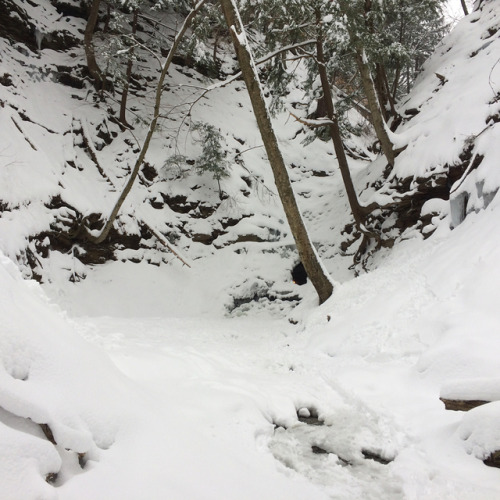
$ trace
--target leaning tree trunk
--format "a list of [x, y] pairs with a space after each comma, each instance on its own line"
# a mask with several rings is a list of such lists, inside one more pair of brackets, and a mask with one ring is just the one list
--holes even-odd
[[377, 97], [369, 65], [363, 48], [356, 47], [356, 61], [361, 77], [363, 87], [368, 104], [372, 117], [372, 122], [383, 152], [390, 166], [394, 166], [395, 157], [393, 145], [389, 137], [386, 126]]
[[465, 0], [461, 0], [461, 4], [463, 9], [464, 15], [467, 16], [469, 14], [467, 6], [465, 2]]
[[333, 105], [333, 99], [326, 69], [326, 63], [324, 54], [323, 43], [320, 33], [316, 43], [316, 55], [318, 63], [318, 70], [322, 87], [327, 117], [330, 121], [329, 130], [331, 139], [333, 143], [344, 185], [352, 213], [358, 229], [361, 229], [365, 219], [364, 207], [360, 206], [356, 192], [353, 183], [347, 159], [344, 148], [339, 125]]
[[[372, 78], [371, 72], [364, 48], [363, 42], [355, 26], [350, 26], [348, 29], [351, 43], [354, 53], [357, 66], [360, 73], [362, 84], [372, 117], [371, 121], [373, 125], [383, 153], [391, 167], [394, 166], [395, 155], [393, 145], [389, 137], [381, 108], [378, 100], [374, 82]], [[365, 26], [369, 33], [373, 33], [373, 17], [368, 15], [372, 8], [372, 0], [364, 0], [363, 12], [356, 14], [364, 16]], [[350, 3], [346, 0], [339, 0], [340, 9], [345, 16], [349, 18]]]
[[162, 66], [162, 70], [156, 86], [155, 101], [153, 116], [150, 123], [147, 134], [131, 174], [128, 180], [112, 210], [107, 222], [98, 236], [93, 236], [87, 230], [87, 238], [95, 244], [100, 244], [106, 239], [126, 198], [130, 192], [135, 181], [142, 166], [152, 138], [155, 131], [160, 112], [161, 100], [163, 89], [163, 84], [175, 54], [187, 30], [197, 13], [203, 6], [207, 0], [199, 0], [189, 13], [177, 34], [165, 60]]
[[375, 240], [378, 247], [383, 243], [379, 234], [371, 230], [366, 227], [366, 218], [378, 205], [372, 204], [368, 207], [360, 205], [358, 198], [353, 182], [345, 152], [337, 117], [334, 108], [332, 95], [326, 67], [323, 45], [323, 36], [321, 30], [321, 17], [319, 12], [317, 12], [317, 19], [319, 30], [316, 46], [316, 56], [318, 63], [318, 70], [322, 87], [324, 98], [327, 116], [330, 122], [329, 127], [330, 136], [333, 143], [347, 196], [348, 200], [355, 222], [357, 230], [362, 234], [362, 240], [354, 258], [355, 263], [359, 261], [369, 245], [371, 240]]
[[274, 176], [276, 185], [301, 260], [310, 279], [317, 292], [321, 304], [330, 297], [333, 291], [333, 284], [323, 268], [305, 227], [301, 214], [298, 207], [285, 164], [283, 159], [262, 92], [256, 68], [250, 52], [242, 23], [234, 0], [220, 0], [221, 5], [233, 42], [242, 73], [261, 135]]
[[84, 34], [84, 46], [86, 57], [88, 70], [94, 81], [97, 90], [104, 90], [105, 84], [105, 79], [102, 72], [99, 67], [95, 55], [95, 53], [92, 41], [99, 14], [100, 0], [92, 0], [90, 11]]

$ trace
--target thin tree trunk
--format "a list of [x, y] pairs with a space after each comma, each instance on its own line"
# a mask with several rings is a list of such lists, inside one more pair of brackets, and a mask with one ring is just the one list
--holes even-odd
[[195, 16], [207, 0], [200, 0], [189, 13], [176, 36], [163, 65], [156, 89], [154, 110], [152, 119], [144, 142], [131, 174], [106, 223], [99, 236], [95, 237], [87, 232], [87, 236], [89, 240], [97, 244], [101, 243], [106, 239], [123, 204], [133, 185], [143, 163], [153, 135], [155, 131], [159, 115], [164, 81], [175, 53], [177, 50], [183, 37]]
[[[376, 93], [375, 86], [364, 48], [363, 42], [353, 28], [349, 29], [349, 36], [355, 52], [355, 57], [365, 94], [372, 117], [372, 123], [384, 154], [390, 166], [394, 166], [395, 154], [385, 125], [385, 121], [383, 115]], [[373, 32], [373, 19], [368, 16], [372, 6], [372, 0], [365, 0], [363, 13], [365, 20], [365, 24], [369, 32]], [[348, 0], [339, 0], [341, 9], [346, 16], [349, 14]]]
[[220, 0], [221, 5], [233, 42], [242, 73], [252, 105], [254, 113], [274, 176], [277, 189], [284, 208], [291, 231], [295, 241], [300, 258], [311, 281], [317, 292], [321, 304], [330, 297], [333, 291], [333, 285], [322, 266], [303, 222], [290, 181], [288, 174], [262, 93], [256, 68], [247, 44], [247, 41], [237, 8], [233, 0]]
[[389, 105], [391, 111], [390, 112], [392, 117], [396, 118], [397, 114], [395, 106], [395, 101], [392, 95], [388, 79], [386, 70], [384, 65], [381, 64], [380, 67], [381, 67], [380, 71], [383, 82], [383, 84], [387, 98], [387, 101]]
[[383, 152], [390, 166], [394, 166], [395, 157], [392, 143], [387, 132], [385, 124], [376, 94], [373, 81], [371, 75], [371, 73], [365, 53], [363, 48], [357, 47], [356, 50], [356, 60], [370, 111], [372, 116], [372, 122]]
[[341, 136], [340, 129], [333, 104], [333, 99], [326, 69], [323, 42], [320, 35], [317, 41], [316, 48], [319, 74], [323, 92], [325, 105], [328, 119], [332, 122], [329, 126], [329, 131], [334, 147], [351, 210], [357, 226], [359, 230], [364, 223], [365, 213], [359, 203], [357, 195], [353, 184], [351, 175]]
[[466, 0], [461, 0], [461, 3], [463, 10], [465, 16], [469, 15], [468, 9], [466, 4], [465, 1]]
[[92, 0], [89, 15], [84, 34], [84, 46], [88, 70], [93, 79], [98, 90], [103, 90], [105, 85], [105, 79], [99, 67], [95, 57], [95, 53], [92, 41], [99, 14], [100, 0]]
[[[119, 119], [124, 127], [130, 127], [126, 120], [126, 115], [127, 101], [131, 78], [132, 72], [133, 63], [134, 47], [132, 46], [129, 51], [127, 65], [126, 73], [126, 77], [123, 88], [122, 93], [120, 105], [120, 112]], [[138, 10], [136, 9], [133, 14], [132, 31], [132, 35], [135, 35], [137, 30], [138, 14]]]
[[384, 120], [387, 121], [389, 117], [389, 114], [387, 108], [387, 97], [385, 93], [384, 88], [383, 80], [381, 72], [381, 66], [378, 62], [376, 65], [374, 83], [379, 103]]
[[401, 65], [398, 61], [396, 68], [395, 74], [392, 87], [392, 98], [394, 102], [396, 101], [397, 93], [399, 86], [400, 82], [401, 66]]
[[376, 63], [376, 84], [377, 92], [379, 96], [379, 102], [383, 112], [383, 116], [386, 122], [391, 116], [395, 118], [396, 114], [395, 103], [392, 97], [384, 65], [380, 63]]

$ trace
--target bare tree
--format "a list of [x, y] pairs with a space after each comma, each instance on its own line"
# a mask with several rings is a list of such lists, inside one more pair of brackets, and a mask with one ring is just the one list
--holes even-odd
[[185, 34], [195, 17], [207, 0], [199, 0], [194, 6], [188, 14], [176, 35], [172, 45], [165, 60], [162, 65], [162, 69], [156, 87], [154, 111], [146, 136], [131, 174], [127, 182], [113, 208], [110, 215], [101, 232], [98, 236], [94, 236], [86, 229], [87, 238], [94, 243], [98, 244], [103, 242], [107, 237], [126, 198], [130, 192], [134, 183], [143, 164], [152, 138], [155, 131], [160, 113], [161, 101], [164, 82], [174, 56]]
[[98, 19], [101, 0], [91, 0], [89, 15], [84, 34], [84, 46], [86, 57], [88, 70], [94, 81], [95, 85], [98, 90], [104, 90], [106, 80], [96, 60], [93, 42], [93, 37]]
[[277, 189], [293, 236], [295, 240], [298, 252], [305, 269], [318, 295], [320, 304], [326, 301], [331, 295], [333, 291], [333, 284], [320, 262], [319, 258], [306, 230], [291, 184], [262, 92], [258, 75], [239, 14], [238, 10], [233, 0], [219, 0], [230, 32], [242, 73], [261, 135], [274, 176]]

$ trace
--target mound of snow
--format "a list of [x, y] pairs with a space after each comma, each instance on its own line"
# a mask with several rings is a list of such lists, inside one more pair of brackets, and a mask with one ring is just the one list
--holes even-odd
[[[123, 423], [123, 415], [127, 407], [128, 392], [126, 379], [114, 367], [107, 356], [81, 338], [61, 312], [47, 302], [37, 283], [23, 281], [13, 263], [0, 254], [0, 313], [2, 320], [0, 339], [0, 440], [2, 444], [0, 478], [3, 498], [38, 498], [41, 490], [51, 499], [49, 484], [45, 483], [46, 477], [60, 483], [79, 471], [78, 462], [99, 461], [102, 451], [112, 446]], [[46, 436], [48, 432], [58, 446], [53, 445]]]

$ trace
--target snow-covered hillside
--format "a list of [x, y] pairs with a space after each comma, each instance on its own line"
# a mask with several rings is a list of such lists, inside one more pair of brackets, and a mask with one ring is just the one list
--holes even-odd
[[[73, 236], [83, 217], [94, 222], [107, 217], [129, 175], [146, 131], [144, 124], [137, 123], [132, 133], [122, 132], [113, 119], [113, 102], [99, 102], [94, 96], [93, 88], [85, 77], [83, 49], [78, 47], [58, 52], [45, 48], [33, 54], [3, 40], [0, 53], [6, 69], [0, 96], [3, 107], [0, 119], [7, 138], [1, 155], [3, 192], [2, 197], [1, 248], [8, 256], [18, 261], [25, 275], [59, 287], [57, 281], [78, 281], [95, 272], [93, 266], [111, 260], [172, 264], [161, 272], [183, 273], [179, 281], [187, 283], [194, 278], [217, 287], [211, 274], [233, 269], [232, 293], [225, 293], [224, 306], [228, 311], [234, 307], [233, 298], [245, 300], [256, 295], [272, 298], [284, 310], [303, 296], [299, 290], [292, 291], [291, 271], [298, 259], [268, 164], [243, 83], [239, 81], [228, 87], [214, 90], [192, 108], [189, 122], [185, 114], [200, 91], [196, 88], [212, 83], [194, 71], [181, 65], [174, 65], [168, 76], [168, 88], [163, 97], [166, 117], [162, 122], [152, 144], [138, 182], [130, 194], [106, 245], [96, 246]], [[313, 148], [303, 148], [301, 126], [282, 113], [276, 121], [284, 152], [313, 239], [322, 254], [330, 260], [336, 279], [343, 280], [354, 275], [348, 269], [353, 257], [340, 251], [339, 233], [350, 220], [331, 146], [319, 143]], [[229, 165], [229, 177], [221, 181], [222, 197], [217, 182], [208, 174], [200, 174], [189, 166], [200, 153], [201, 146], [191, 124], [206, 121], [222, 131]], [[154, 82], [129, 98], [131, 110], [148, 120]], [[152, 59], [139, 59], [137, 70], [146, 72], [145, 85], [157, 76]], [[163, 246], [153, 232], [166, 239], [195, 270], [191, 272]], [[51, 6], [41, 2], [35, 17], [50, 25]], [[177, 152], [187, 156], [188, 164], [172, 165], [166, 161]], [[265, 273], [258, 272], [264, 250], [270, 263]], [[71, 18], [79, 30], [83, 29], [84, 19]], [[359, 168], [367, 163], [353, 160], [352, 169]], [[354, 146], [364, 147], [361, 139], [353, 138]], [[300, 100], [301, 95], [298, 91], [289, 98]], [[69, 80], [72, 86], [60, 84]]]
[[[281, 113], [274, 122], [308, 228], [336, 285], [332, 298], [319, 307], [311, 284], [294, 285], [290, 272], [298, 260], [242, 83], [212, 91], [192, 109], [193, 121], [208, 121], [224, 135], [230, 174], [219, 187], [210, 175], [189, 170], [189, 165], [167, 166], [167, 159], [176, 151], [194, 160], [202, 147], [180, 116], [195, 96], [193, 87], [212, 83], [187, 66], [174, 65], [164, 102], [170, 118], [163, 121], [139, 179], [125, 205], [108, 244], [101, 248], [69, 238], [83, 216], [93, 220], [109, 213], [130, 170], [146, 127], [135, 123], [134, 135], [122, 132], [107, 111], [115, 105], [97, 100], [85, 76], [81, 35], [85, 21], [76, 15], [61, 16], [48, 0], [35, 3], [7, 0], [12, 23], [0, 22], [5, 38], [0, 38], [0, 312], [0, 498], [8, 500], [55, 499], [149, 500], [264, 499], [427, 499], [500, 500], [500, 471], [482, 462], [493, 462], [500, 449], [500, 374], [500, 303], [496, 293], [500, 279], [499, 121], [500, 111], [500, 1], [482, 1], [441, 44], [400, 109], [403, 120], [392, 137], [402, 150], [391, 173], [381, 160], [348, 159], [363, 202], [408, 197], [399, 212], [378, 214], [387, 233], [397, 238], [394, 247], [374, 253], [366, 264], [370, 273], [351, 267], [353, 251], [344, 230], [352, 221], [331, 145], [317, 141], [304, 148], [300, 125]], [[441, 399], [490, 402], [466, 412], [446, 410]], [[151, 105], [149, 89], [131, 96], [131, 106], [143, 117]], [[375, 159], [367, 147], [371, 137], [350, 138], [350, 146]], [[190, 267], [163, 247], [153, 232], [163, 235]], [[150, 60], [140, 60], [138, 69], [146, 79], [155, 72]], [[295, 89], [288, 98], [298, 103], [302, 93]], [[27, 26], [29, 37], [15, 41]]]

